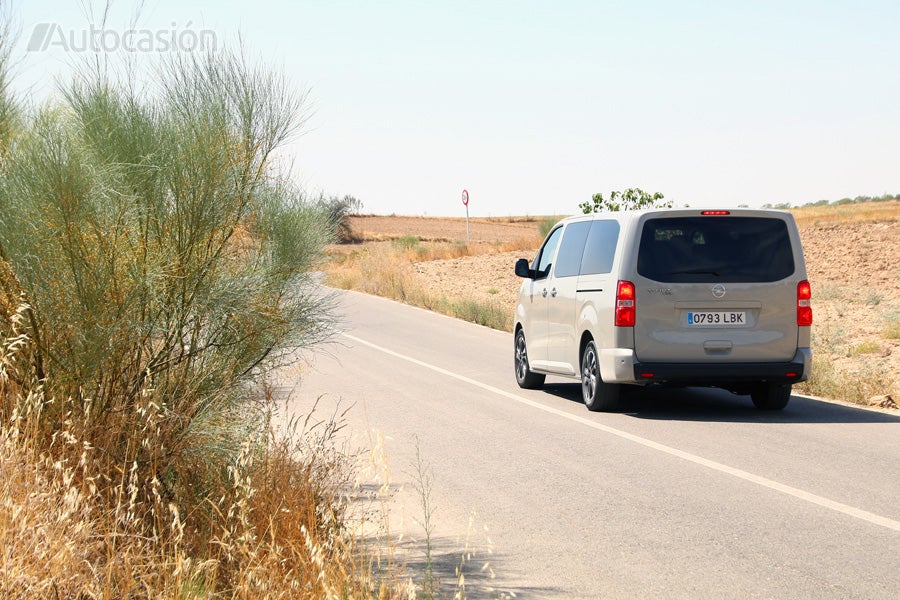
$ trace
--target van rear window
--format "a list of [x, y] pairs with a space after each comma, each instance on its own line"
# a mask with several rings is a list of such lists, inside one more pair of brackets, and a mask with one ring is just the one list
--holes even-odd
[[753, 282], [774, 282], [791, 276], [795, 269], [791, 244], [786, 223], [780, 219], [760, 217], [678, 217], [649, 219], [644, 223], [639, 249], [637, 270], [640, 275], [656, 281], [676, 283]]

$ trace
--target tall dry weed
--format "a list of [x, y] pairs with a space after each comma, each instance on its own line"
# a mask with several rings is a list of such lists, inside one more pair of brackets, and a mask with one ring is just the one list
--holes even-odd
[[[56, 401], [35, 392], [17, 395], [7, 366], [20, 364], [32, 341], [25, 336], [7, 337], [0, 349], [0, 392], [12, 409], [0, 430], [0, 596], [22, 598], [73, 597], [395, 598], [406, 595], [407, 584], [396, 571], [375, 574], [369, 561], [370, 549], [361, 546], [347, 520], [348, 498], [353, 472], [333, 438], [341, 426], [332, 420], [314, 423], [308, 418], [278, 429], [271, 409], [261, 436], [248, 438], [226, 464], [227, 477], [195, 505], [174, 503], [164, 498], [166, 482], [157, 477], [147, 480], [144, 467], [136, 459], [116, 462], [82, 436], [91, 434], [81, 417], [70, 416], [47, 443], [40, 423], [46, 406]], [[129, 436], [141, 445], [155, 446], [160, 415], [152, 390], [146, 390], [146, 402], [133, 422], [140, 427]], [[163, 462], [165, 448], [151, 459]], [[271, 395], [267, 395], [270, 409], [275, 408]]]
[[405, 249], [390, 245], [379, 244], [375, 246], [368, 246], [345, 257], [340, 263], [332, 266], [326, 274], [325, 284], [344, 289], [353, 289], [367, 293], [404, 301], [413, 293], [413, 281], [408, 258]]
[[[423, 260], [415, 248], [428, 247], [424, 244], [382, 244], [363, 248], [332, 262], [325, 279], [326, 284], [343, 289], [351, 289], [396, 300], [500, 330], [511, 330], [512, 322], [508, 309], [497, 302], [482, 302], [468, 298], [456, 299], [428, 292], [422, 285], [417, 283], [413, 271], [414, 263]], [[464, 245], [460, 251], [458, 245], [446, 245], [440, 244], [432, 252], [441, 258], [429, 258], [435, 260], [471, 255]]]

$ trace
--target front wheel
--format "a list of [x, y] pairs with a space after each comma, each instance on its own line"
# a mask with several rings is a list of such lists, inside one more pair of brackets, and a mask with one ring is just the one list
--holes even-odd
[[790, 400], [792, 388], [792, 384], [775, 384], [763, 383], [751, 390], [751, 400], [756, 408], [762, 410], [781, 410], [785, 408]]
[[542, 387], [546, 376], [543, 374], [534, 373], [530, 369], [524, 333], [521, 329], [516, 333], [515, 340], [514, 362], [517, 384], [524, 389], [538, 389]]
[[621, 385], [605, 383], [600, 376], [599, 363], [596, 347], [593, 341], [589, 341], [585, 349], [582, 359], [582, 390], [585, 406], [591, 411], [602, 411], [606, 412], [614, 410], [618, 407]]

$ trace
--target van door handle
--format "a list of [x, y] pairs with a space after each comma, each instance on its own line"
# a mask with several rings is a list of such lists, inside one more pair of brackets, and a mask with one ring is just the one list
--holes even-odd
[[556, 297], [557, 295], [557, 289], [555, 288], [554, 287], [551, 291], [551, 295], [552, 297]]
[[548, 292], [546, 288], [545, 287], [542, 291], [542, 297], [544, 297], [546, 298], [548, 294]]

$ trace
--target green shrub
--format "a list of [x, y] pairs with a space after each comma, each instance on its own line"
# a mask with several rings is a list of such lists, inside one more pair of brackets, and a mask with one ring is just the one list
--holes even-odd
[[451, 302], [449, 314], [455, 317], [498, 330], [511, 331], [512, 325], [512, 316], [509, 310], [497, 303], [486, 303], [468, 299]]
[[560, 219], [556, 217], [546, 217], [539, 222], [539, 231], [542, 239], [546, 237]]
[[359, 241], [357, 237], [352, 230], [349, 220], [350, 215], [358, 214], [362, 206], [362, 202], [353, 196], [346, 195], [341, 198], [336, 196], [332, 196], [326, 199], [322, 196], [318, 202], [319, 206], [327, 216], [327, 220], [330, 226], [334, 231], [335, 240], [339, 243], [351, 243]]
[[848, 356], [853, 356], [863, 354], [871, 354], [880, 352], [881, 348], [878, 343], [870, 340], [871, 341], [862, 342], [852, 347], [848, 351]]
[[19, 427], [33, 430], [37, 452], [63, 453], [59, 433], [92, 449], [90, 470], [107, 474], [81, 483], [102, 488], [94, 494], [115, 504], [117, 486], [127, 479], [136, 518], [155, 531], [162, 529], [158, 507], [172, 506], [189, 519], [188, 530], [201, 533], [215, 519], [220, 490], [235, 488], [230, 475], [238, 457], [265, 441], [266, 419], [259, 384], [296, 349], [328, 338], [331, 304], [317, 293], [310, 276], [330, 238], [329, 216], [271, 168], [271, 155], [296, 130], [304, 97], [291, 91], [283, 79], [224, 52], [204, 57], [178, 56], [161, 66], [154, 88], [139, 90], [127, 83], [117, 84], [98, 72], [85, 72], [62, 92], [62, 100], [20, 117], [15, 135], [6, 135], [0, 182], [0, 255], [6, 262], [0, 294], [0, 338], [21, 341], [3, 347], [3, 375], [0, 379], [0, 416], [6, 424], [15, 414]]
[[860, 371], [850, 372], [835, 367], [833, 362], [826, 361], [820, 361], [815, 364], [810, 377], [808, 381], [797, 384], [797, 391], [823, 397], [837, 399], [864, 405], [872, 396], [885, 394], [889, 392], [892, 384], [891, 375], [876, 367], [863, 367]]
[[404, 250], [410, 250], [415, 248], [419, 245], [420, 241], [419, 237], [411, 235], [406, 235], [398, 238], [393, 241], [395, 245]]

